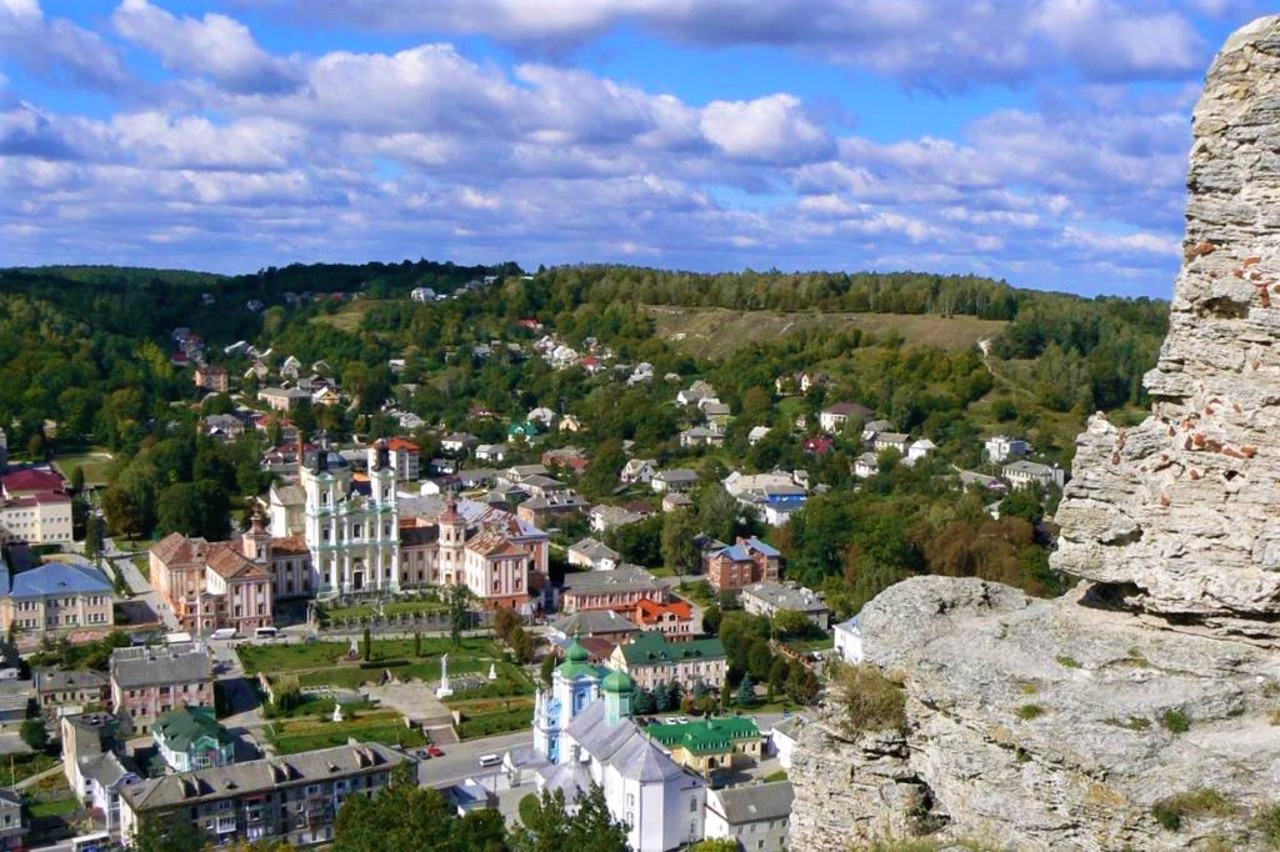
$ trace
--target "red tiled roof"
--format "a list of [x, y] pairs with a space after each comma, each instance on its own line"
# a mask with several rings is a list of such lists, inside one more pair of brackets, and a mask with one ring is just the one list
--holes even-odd
[[24, 469], [7, 474], [0, 479], [6, 492], [12, 493], [17, 492], [60, 491], [65, 487], [65, 482], [59, 474], [49, 471], [44, 471], [32, 469]]
[[401, 451], [418, 452], [420, 449], [417, 444], [402, 438], [396, 437], [388, 440], [387, 443], [388, 449], [392, 451]]
[[299, 535], [294, 535], [277, 538], [271, 538], [271, 552], [274, 554], [281, 554], [304, 555], [309, 552], [303, 536]]

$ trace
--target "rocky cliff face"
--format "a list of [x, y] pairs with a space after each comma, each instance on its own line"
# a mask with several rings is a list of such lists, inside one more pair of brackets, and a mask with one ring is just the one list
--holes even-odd
[[1280, 615], [1280, 343], [1280, 39], [1278, 19], [1266, 17], [1233, 35], [1213, 64], [1195, 114], [1183, 267], [1175, 288], [1170, 328], [1156, 368], [1147, 375], [1146, 384], [1155, 401], [1151, 416], [1134, 429], [1120, 430], [1096, 416], [1080, 439], [1071, 482], [1057, 517], [1063, 531], [1055, 566], [1074, 575], [1123, 587], [1131, 602], [1142, 609], [1223, 630], [1275, 636], [1279, 629], [1268, 621]]
[[[902, 683], [907, 699], [904, 729], [852, 738], [843, 732], [843, 709], [833, 697], [805, 732], [791, 773], [797, 789], [792, 832], [797, 850], [856, 849], [877, 838], [922, 836], [1010, 849], [1277, 849], [1256, 820], [1280, 800], [1280, 655], [1271, 647], [1280, 637], [1280, 16], [1260, 20], [1233, 35], [1211, 68], [1195, 116], [1185, 261], [1175, 289], [1170, 331], [1156, 368], [1145, 379], [1155, 401], [1149, 419], [1124, 431], [1095, 416], [1080, 439], [1074, 473], [1057, 516], [1063, 531], [1055, 567], [1084, 579], [1070, 595], [1046, 602], [986, 581], [922, 577], [896, 585], [866, 606], [861, 622], [868, 661]], [[1179, 826], [1156, 818], [1155, 804], [1198, 791], [1200, 799], [1183, 799]]]

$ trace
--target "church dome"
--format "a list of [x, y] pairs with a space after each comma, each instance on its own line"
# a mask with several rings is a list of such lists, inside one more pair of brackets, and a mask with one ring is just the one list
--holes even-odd
[[615, 670], [606, 676], [602, 682], [602, 690], [607, 693], [626, 694], [633, 693], [635, 689], [635, 682], [627, 673], [621, 670]]
[[575, 638], [566, 651], [566, 658], [569, 663], [587, 663], [590, 656], [588, 650], [582, 646], [575, 636]]

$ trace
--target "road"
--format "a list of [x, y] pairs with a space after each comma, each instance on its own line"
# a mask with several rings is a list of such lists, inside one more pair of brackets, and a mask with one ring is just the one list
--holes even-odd
[[154, 589], [132, 561], [132, 554], [119, 550], [113, 538], [105, 538], [104, 543], [103, 556], [110, 561], [117, 573], [122, 577], [134, 596], [129, 602], [134, 606], [145, 606], [155, 618], [171, 631], [179, 630], [180, 626], [175, 616], [161, 597]]

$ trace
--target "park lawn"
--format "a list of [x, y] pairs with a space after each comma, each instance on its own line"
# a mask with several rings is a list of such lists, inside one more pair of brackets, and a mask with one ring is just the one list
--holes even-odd
[[269, 729], [268, 737], [279, 754], [291, 754], [342, 745], [350, 738], [411, 748], [426, 745], [426, 740], [420, 729], [406, 727], [398, 713], [387, 711], [358, 713], [356, 717], [340, 723], [329, 721], [321, 722], [313, 719], [285, 721], [273, 724]]
[[131, 557], [131, 560], [141, 575], [150, 583], [150, 576], [149, 572], [150, 566], [150, 561], [148, 556], [142, 555]]
[[829, 650], [834, 647], [834, 636], [825, 636], [819, 639], [789, 640], [783, 642], [788, 648], [800, 653], [806, 653]]
[[[247, 675], [264, 671], [274, 675], [287, 672], [300, 672], [331, 667], [348, 653], [349, 644], [342, 642], [318, 642], [297, 644], [257, 644], [241, 643], [236, 649]], [[501, 659], [501, 655], [491, 639], [465, 638], [456, 649], [449, 637], [423, 637], [421, 641], [422, 656], [416, 659], [423, 660], [432, 659], [438, 677], [440, 656], [446, 653], [450, 654], [450, 671], [464, 671], [459, 667], [469, 660], [482, 659], [488, 661]], [[371, 647], [374, 665], [384, 660], [383, 666], [414, 659], [414, 640], [374, 640]]]
[[[319, 696], [308, 696], [296, 706], [285, 712], [275, 711], [273, 718], [282, 719], [299, 719], [305, 717], [330, 719], [337, 700]], [[368, 713], [375, 709], [374, 703], [367, 700], [342, 702], [343, 713], [349, 716], [353, 713]]]
[[654, 577], [663, 578], [676, 576], [676, 570], [666, 565], [647, 569]]
[[[385, 671], [391, 671], [397, 679], [404, 681], [415, 679], [426, 681], [440, 680], [440, 665], [438, 659], [428, 662], [413, 662], [403, 659], [389, 659], [385, 661], [376, 661], [358, 666], [338, 666], [298, 673], [300, 686], [316, 686], [327, 685], [354, 689], [363, 683], [379, 681]], [[451, 655], [449, 663], [449, 673], [451, 677], [486, 672], [490, 663], [486, 660], [470, 659], [454, 659]]]
[[113, 460], [110, 454], [104, 451], [98, 452], [78, 453], [57, 456], [54, 465], [63, 476], [69, 480], [76, 467], [81, 467], [85, 480], [85, 486], [89, 488], [104, 487], [108, 484], [108, 468]]
[[[448, 611], [447, 604], [437, 601], [400, 601], [384, 604], [382, 608], [383, 615], [391, 616], [402, 614], [424, 614]], [[376, 608], [372, 606], [357, 606], [353, 607], [330, 609], [320, 608], [319, 616], [322, 621], [328, 623], [343, 618], [371, 618], [377, 614]]]
[[531, 726], [533, 719], [533, 707], [487, 714], [465, 718], [456, 727], [459, 738], [465, 740], [485, 737], [527, 729]]
[[704, 608], [708, 607], [716, 602], [714, 590], [706, 580], [691, 582], [683, 582], [676, 586], [674, 591], [681, 596]]
[[781, 769], [767, 775], [763, 779], [764, 782], [786, 781], [788, 779], [787, 770]]

